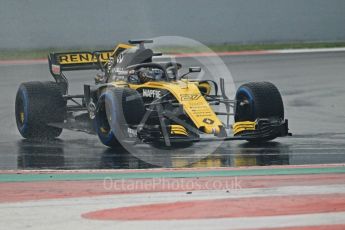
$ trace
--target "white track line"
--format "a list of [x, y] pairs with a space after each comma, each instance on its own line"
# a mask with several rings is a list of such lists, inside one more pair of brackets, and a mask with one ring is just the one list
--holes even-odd
[[270, 50], [268, 51], [272, 53], [285, 54], [291, 54], [308, 53], [314, 53], [331, 52], [340, 52], [345, 51], [345, 47], [341, 47], [337, 48], [326, 48], [308, 49], [292, 49], [274, 50]]

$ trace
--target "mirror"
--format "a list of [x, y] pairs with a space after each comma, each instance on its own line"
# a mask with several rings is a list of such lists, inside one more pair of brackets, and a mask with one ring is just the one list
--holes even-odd
[[190, 73], [195, 72], [201, 72], [201, 67], [189, 67], [189, 71]]

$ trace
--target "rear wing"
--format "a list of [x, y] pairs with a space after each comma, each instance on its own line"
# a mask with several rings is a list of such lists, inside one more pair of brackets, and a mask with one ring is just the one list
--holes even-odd
[[102, 63], [105, 64], [108, 59], [112, 56], [113, 52], [112, 50], [101, 50], [103, 51], [86, 52], [88, 51], [61, 53], [50, 53], [48, 57], [50, 69], [53, 75], [59, 74], [63, 71], [80, 70], [86, 70], [97, 69], [99, 68], [98, 61], [98, 54]]
[[54, 78], [61, 75], [63, 71], [84, 70], [89, 70], [100, 69], [99, 60], [103, 65], [107, 63], [110, 57], [116, 58], [118, 54], [126, 49], [134, 47], [126, 44], [120, 44], [113, 50], [109, 50], [91, 51], [93, 52], [87, 51], [73, 52], [51, 53], [48, 55], [49, 67], [50, 71]]
[[50, 53], [48, 56], [49, 68], [51, 73], [55, 80], [61, 87], [63, 94], [68, 94], [68, 81], [63, 72], [63, 71], [82, 70], [94, 70], [101, 69], [101, 65], [105, 65], [111, 57], [116, 58], [123, 51], [134, 46], [130, 45], [124, 44], [119, 44], [114, 50], [88, 51], [72, 52]]

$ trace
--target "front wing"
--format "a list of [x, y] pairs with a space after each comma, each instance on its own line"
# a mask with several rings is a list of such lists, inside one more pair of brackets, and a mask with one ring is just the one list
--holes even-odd
[[[203, 137], [201, 136], [197, 138], [187, 137], [182, 138], [180, 137], [170, 137], [170, 143], [193, 142], [203, 142], [226, 141], [243, 140], [254, 141], [269, 140], [273, 139], [277, 137], [291, 136], [292, 135], [289, 131], [288, 124], [288, 119], [283, 120], [271, 119], [258, 119], [253, 122], [238, 122], [233, 125], [233, 131], [237, 127], [237, 131], [233, 136], [223, 137]], [[164, 138], [160, 138], [159, 141], [164, 142]], [[242, 125], [241, 129], [238, 128]], [[157, 139], [154, 140], [157, 142]]]

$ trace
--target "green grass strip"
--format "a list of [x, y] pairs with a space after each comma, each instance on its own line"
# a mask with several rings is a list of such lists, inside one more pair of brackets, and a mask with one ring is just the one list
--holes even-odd
[[150, 172], [145, 171], [141, 172], [117, 173], [71, 173], [51, 174], [47, 173], [37, 174], [0, 174], [0, 182], [28, 182], [51, 181], [75, 181], [98, 180], [102, 180], [106, 178], [115, 180], [130, 179], [175, 178], [185, 178], [208, 177], [222, 177], [245, 176], [274, 175], [295, 175], [316, 174], [345, 173], [345, 167], [332, 167], [310, 168], [276, 168], [252, 169], [230, 170], [216, 170], [194, 171], [172, 171]]
[[[345, 41], [340, 41], [338, 42], [306, 42], [284, 43], [273, 43], [251, 44], [209, 44], [208, 47], [215, 52], [228, 52], [263, 50], [291, 49], [320, 48], [330, 48], [345, 47]], [[101, 47], [96, 48], [92, 47], [84, 48], [66, 49], [60, 48], [40, 49], [28, 50], [10, 49], [6, 49], [0, 50], [0, 60], [30, 59], [34, 59], [47, 58], [47, 55], [51, 52], [59, 52], [80, 51], [82, 50], [87, 51], [107, 49], [112, 48], [112, 47], [105, 48]], [[166, 47], [161, 47], [156, 50], [165, 53], [186, 53], [203, 52], [208, 51], [201, 47], [186, 47], [168, 46]]]
[[236, 45], [229, 44], [217, 45], [211, 45], [210, 48], [214, 51], [218, 52], [227, 51], [242, 51], [263, 50], [270, 50], [291, 49], [304, 49], [309, 48], [307, 49], [326, 48], [334, 48], [345, 47], [345, 42], [335, 42], [333, 43], [282, 43], [260, 44], [246, 44], [240, 45], [242, 44]]

